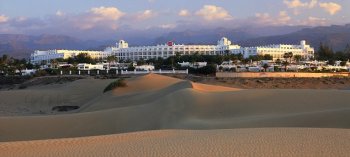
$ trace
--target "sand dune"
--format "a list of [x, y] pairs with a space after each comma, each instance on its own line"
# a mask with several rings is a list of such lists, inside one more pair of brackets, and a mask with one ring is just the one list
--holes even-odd
[[[270, 136], [269, 131], [282, 134], [266, 144], [282, 143], [291, 138], [309, 137], [310, 141], [305, 141], [298, 146], [297, 139], [290, 146], [292, 151], [287, 153], [292, 156], [301, 152], [306, 152], [318, 154], [315, 150], [322, 150], [321, 147], [329, 148], [329, 154], [338, 151], [337, 157], [343, 155], [343, 147], [333, 147], [326, 143], [328, 136], [334, 133], [331, 137], [343, 139], [349, 139], [350, 117], [350, 91], [345, 90], [243, 90], [232, 88], [200, 84], [159, 75], [151, 74], [125, 80], [129, 86], [122, 88], [118, 88], [113, 91], [103, 94], [102, 90], [111, 80], [81, 80], [61, 85], [36, 87], [23, 90], [0, 92], [2, 104], [28, 108], [32, 107], [36, 110], [43, 110], [57, 104], [74, 104], [82, 107], [70, 114], [22, 116], [20, 111], [16, 110], [18, 116], [0, 117], [0, 142], [72, 138], [72, 139], [4, 143], [0, 145], [0, 149], [14, 150], [19, 146], [23, 147], [23, 152], [30, 152], [35, 145], [39, 145], [45, 155], [50, 147], [58, 147], [57, 151], [73, 154], [67, 156], [74, 156], [79, 152], [91, 150], [96, 145], [102, 149], [95, 152], [106, 150], [106, 156], [119, 152], [128, 153], [123, 151], [139, 148], [151, 152], [151, 147], [146, 149], [142, 140], [143, 138], [147, 139], [146, 144], [157, 144], [160, 148], [164, 143], [175, 144], [181, 143], [175, 139], [191, 138], [184, 145], [204, 142], [204, 148], [210, 147], [212, 139], [219, 138], [223, 139], [215, 149], [221, 149], [225, 152], [235, 153], [229, 150], [233, 146], [238, 148], [237, 152], [249, 155], [249, 146], [244, 149], [238, 146], [240, 142], [244, 142], [245, 132], [251, 132], [253, 137], [259, 136], [257, 145], [252, 146], [266, 154], [271, 150], [262, 149], [264, 136]], [[175, 156], [179, 154], [164, 154], [159, 148], [153, 156]], [[309, 146], [314, 151], [295, 149], [314, 143], [315, 147]], [[306, 129], [272, 129], [280, 127], [302, 127]], [[40, 94], [49, 96], [47, 101], [40, 99]], [[116, 147], [120, 148], [131, 147], [130, 149], [122, 149], [110, 150]], [[241, 128], [267, 128], [265, 129], [244, 129], [240, 132]], [[151, 132], [139, 133], [139, 131], [160, 130]], [[128, 133], [119, 135], [101, 136], [102, 135], [115, 134]], [[349, 146], [349, 142], [343, 142], [344, 146]], [[322, 137], [324, 142], [316, 141]], [[326, 128], [324, 129], [309, 129], [307, 128]], [[184, 129], [189, 131], [180, 131], [176, 129]], [[161, 130], [174, 129], [171, 131], [161, 131]], [[183, 148], [176, 147], [173, 151]], [[25, 93], [26, 97], [20, 97]], [[72, 151], [76, 148], [80, 151]], [[255, 143], [252, 138], [250, 142]]]
[[102, 91], [106, 85], [112, 81], [110, 80], [81, 79], [76, 81], [64, 84], [59, 84], [36, 86], [30, 87], [26, 89], [20, 90], [0, 91], [0, 116], [19, 115], [47, 114], [51, 113], [52, 106], [69, 105], [82, 106], [92, 100], [102, 95]]
[[341, 129], [317, 129], [295, 128], [277, 128], [269, 129], [266, 128], [262, 129], [246, 129], [220, 130], [190, 131], [170, 130], [142, 132], [113, 135], [65, 139], [36, 141], [18, 142], [0, 143], [0, 148], [1, 156], [12, 157], [26, 156], [27, 157], [48, 157], [52, 156], [59, 157], [73, 156], [77, 157], [80, 156], [84, 157], [89, 156], [144, 156], [155, 157], [172, 156], [176, 157], [191, 156], [264, 156], [268, 157], [273, 156], [280, 156], [293, 157], [308, 156], [327, 157], [331, 156], [344, 157], [350, 155], [350, 134], [349, 130]]

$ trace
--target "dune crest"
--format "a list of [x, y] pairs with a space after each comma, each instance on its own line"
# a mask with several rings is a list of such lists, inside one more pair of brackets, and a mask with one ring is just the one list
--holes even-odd
[[190, 82], [191, 84], [188, 88], [193, 88], [191, 89], [196, 90], [204, 92], [216, 92], [235, 91], [240, 90], [240, 89], [221, 86], [217, 86], [198, 83], [196, 83], [175, 78], [151, 73], [146, 75], [130, 79], [127, 80], [127, 86], [128, 87], [115, 89], [112, 94], [119, 96], [131, 94], [135, 93], [148, 92], [153, 91], [160, 90], [165, 88], [176, 84], [180, 82]]
[[226, 87], [222, 86], [208, 85], [209, 84], [193, 83], [192, 81], [192, 86], [194, 90], [196, 90], [206, 92], [221, 92], [234, 91], [238, 91], [242, 89], [234, 88]]
[[151, 73], [146, 75], [134, 78], [128, 79], [127, 80], [127, 87], [125, 88], [119, 88], [113, 91], [113, 94], [118, 96], [130, 94], [135, 93], [147, 92], [150, 91], [159, 90], [166, 87], [179, 82], [184, 81], [179, 79]]

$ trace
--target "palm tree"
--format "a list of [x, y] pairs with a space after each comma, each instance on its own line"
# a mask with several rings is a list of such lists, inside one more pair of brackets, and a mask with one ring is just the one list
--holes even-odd
[[266, 72], [267, 72], [267, 68], [271, 67], [269, 65], [265, 63], [263, 66], [263, 67], [265, 71]]
[[285, 72], [287, 72], [287, 67], [289, 64], [289, 62], [287, 61], [283, 61], [282, 64], [285, 68]]
[[299, 64], [299, 63], [302, 58], [302, 56], [300, 55], [295, 55], [294, 58], [298, 64]]
[[279, 58], [274, 62], [278, 65], [280, 65], [281, 64], [281, 60]]
[[291, 52], [287, 52], [289, 53], [285, 53], [283, 56], [287, 61], [288, 57], [290, 59], [290, 63], [293, 56], [293, 53]]
[[111, 65], [112, 62], [116, 62], [117, 60], [118, 59], [114, 56], [108, 56], [107, 59], [107, 63], [108, 61], [109, 65], [108, 69], [110, 69]]

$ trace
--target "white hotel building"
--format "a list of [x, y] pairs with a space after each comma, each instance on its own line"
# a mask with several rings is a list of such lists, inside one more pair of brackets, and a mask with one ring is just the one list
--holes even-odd
[[300, 45], [287, 45], [283, 44], [263, 46], [253, 47], [242, 47], [238, 49], [235, 49], [231, 50], [233, 54], [242, 54], [244, 58], [248, 58], [249, 56], [260, 55], [265, 55], [267, 54], [272, 56], [274, 60], [275, 60], [279, 59], [284, 60], [284, 54], [287, 53], [292, 52], [293, 56], [297, 55], [301, 55], [302, 59], [309, 60], [314, 58], [314, 48], [313, 48], [309, 45], [307, 45], [305, 40], [301, 40]]
[[196, 53], [206, 55], [221, 55], [233, 49], [238, 49], [241, 47], [238, 45], [232, 45], [231, 41], [224, 37], [216, 43], [218, 45], [193, 45], [175, 44], [172, 42], [168, 42], [167, 44], [152, 46], [129, 47], [127, 42], [121, 40], [117, 43], [115, 47], [110, 48], [115, 56], [122, 60], [133, 60], [133, 61], [142, 59], [146, 60], [148, 59], [161, 57], [162, 58], [167, 58], [173, 56], [177, 54], [182, 55], [192, 55]]
[[85, 53], [91, 56], [91, 58], [95, 59], [100, 58], [105, 58], [111, 55], [111, 52], [105, 51], [92, 51], [74, 50], [53, 50], [41, 51], [37, 50], [32, 53], [30, 57], [31, 63], [35, 64], [39, 64], [43, 61], [45, 61], [49, 62], [53, 59], [60, 59], [58, 58], [66, 59], [70, 57], [73, 57], [79, 55], [77, 54]]
[[267, 54], [273, 56], [273, 60], [280, 59], [284, 59], [283, 56], [285, 53], [292, 52], [294, 56], [299, 54], [304, 59], [308, 60], [314, 58], [314, 48], [313, 48], [306, 44], [306, 41], [302, 40], [299, 45], [283, 45], [285, 44], [263, 46], [253, 47], [242, 47], [238, 45], [234, 45], [231, 41], [224, 37], [218, 41], [216, 45], [194, 45], [174, 44], [173, 42], [169, 42], [165, 44], [153, 46], [146, 46], [130, 47], [126, 41], [122, 40], [116, 43], [116, 47], [109, 47], [102, 51], [91, 51], [69, 50], [58, 50], [38, 51], [38, 50], [31, 54], [31, 62], [33, 63], [40, 64], [44, 60], [48, 61], [48, 62], [52, 59], [56, 59], [61, 58], [66, 59], [70, 57], [73, 57], [81, 53], [85, 53], [89, 54], [93, 58], [105, 58], [111, 55], [115, 56], [120, 60], [130, 60], [134, 61], [142, 59], [146, 60], [153, 58], [167, 58], [173, 56], [177, 54], [182, 55], [192, 55], [196, 53], [206, 55], [222, 55], [226, 53], [242, 54], [244, 58], [248, 58], [250, 56], [259, 55], [263, 55]]
[[217, 42], [217, 45], [178, 45], [171, 42], [163, 45], [151, 46], [129, 47], [127, 42], [121, 40], [117, 43], [115, 47], [110, 48], [113, 54], [120, 59], [127, 60], [133, 60], [133, 61], [141, 59], [148, 60], [146, 59], [156, 58], [160, 57], [165, 58], [176, 55], [177, 53], [181, 55], [191, 55], [197, 53], [207, 55], [222, 55], [228, 52], [235, 54], [242, 54], [244, 58], [248, 58], [250, 56], [259, 55], [263, 55], [267, 54], [272, 56], [274, 60], [279, 59], [284, 59], [283, 56], [286, 53], [291, 52], [295, 55], [300, 55], [304, 59], [308, 60], [314, 58], [314, 48], [313, 48], [306, 44], [306, 41], [302, 40], [299, 45], [286, 45], [282, 44], [254, 47], [242, 47], [238, 45], [233, 45], [227, 38], [223, 38]]

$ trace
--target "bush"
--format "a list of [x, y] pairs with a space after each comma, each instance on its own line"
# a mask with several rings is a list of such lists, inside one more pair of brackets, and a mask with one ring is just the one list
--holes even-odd
[[124, 79], [119, 79], [117, 80], [112, 82], [104, 89], [103, 93], [104, 93], [119, 87], [126, 87], [127, 85]]
[[48, 73], [44, 70], [40, 70], [36, 71], [36, 73], [34, 75], [35, 77], [46, 76], [47, 74]]
[[22, 84], [17, 88], [19, 89], [23, 89], [27, 88], [27, 86], [23, 84]]
[[197, 69], [193, 68], [189, 68], [189, 73], [195, 74], [210, 75], [215, 75], [216, 71], [216, 66], [214, 65], [207, 65], [207, 66], [200, 68]]

